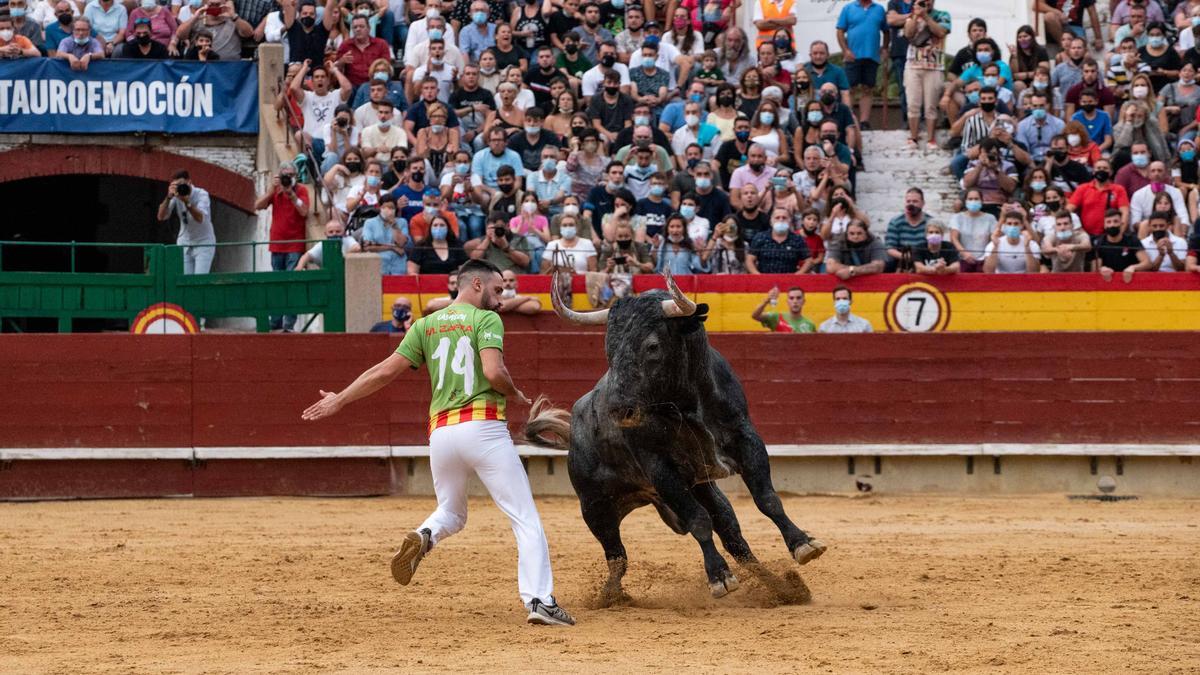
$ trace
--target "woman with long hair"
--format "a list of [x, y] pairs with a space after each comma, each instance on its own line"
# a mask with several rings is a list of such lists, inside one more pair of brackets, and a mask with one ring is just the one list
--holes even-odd
[[714, 97], [715, 101], [715, 106], [709, 113], [707, 117], [707, 123], [717, 127], [720, 133], [720, 141], [728, 141], [734, 139], [734, 124], [737, 118], [738, 112], [736, 107], [737, 95], [736, 89], [731, 84], [725, 83], [718, 86]]
[[1034, 29], [1028, 25], [1023, 25], [1017, 29], [1015, 44], [1008, 45], [1010, 52], [1009, 66], [1013, 76], [1013, 91], [1018, 95], [1026, 88], [1032, 85], [1033, 77], [1038, 68], [1043, 67], [1050, 70], [1050, 58], [1045, 47], [1038, 43]]
[[851, 195], [849, 187], [845, 185], [838, 185], [832, 188], [829, 199], [826, 204], [820, 232], [822, 239], [828, 242], [843, 233], [851, 221], [858, 220], [869, 228], [870, 220], [868, 215], [858, 207]]
[[572, 118], [579, 109], [578, 100], [573, 92], [568, 89], [559, 94], [553, 101], [553, 112], [547, 115], [544, 122], [544, 128], [565, 138], [571, 136]]
[[1156, 120], [1151, 113], [1151, 108], [1144, 102], [1131, 100], [1122, 105], [1118, 116], [1119, 120], [1114, 127], [1114, 140], [1112, 156], [1114, 173], [1122, 166], [1130, 161], [1130, 148], [1134, 143], [1147, 143], [1153, 160], [1168, 161], [1170, 157], [1165, 140]]
[[751, 118], [751, 132], [750, 142], [760, 144], [767, 153], [768, 161], [772, 160], [782, 155], [787, 159], [787, 139], [780, 127], [780, 121], [779, 107], [775, 102], [768, 100], [762, 103]]
[[739, 89], [740, 99], [737, 110], [748, 117], [754, 116], [762, 99], [762, 73], [756, 68], [751, 68], [744, 71], [740, 80]]
[[417, 137], [415, 145], [415, 155], [425, 157], [427, 166], [427, 175], [440, 176], [447, 162], [447, 151], [459, 148], [456, 140], [457, 130], [447, 127], [448, 117], [448, 108], [440, 102], [436, 102], [428, 106], [427, 113], [429, 124], [417, 131]]
[[655, 271], [661, 273], [668, 268], [673, 275], [685, 275], [706, 273], [710, 271], [701, 254], [687, 235], [687, 228], [686, 221], [682, 215], [676, 213], [668, 217], [665, 229], [666, 237], [658, 253]]
[[409, 275], [424, 274], [450, 274], [469, 259], [458, 238], [450, 227], [447, 219], [440, 214], [433, 217], [429, 223], [429, 238], [414, 248], [407, 264]]

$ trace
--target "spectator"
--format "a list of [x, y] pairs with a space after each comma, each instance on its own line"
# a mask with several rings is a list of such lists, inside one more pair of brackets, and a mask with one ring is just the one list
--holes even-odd
[[[148, 22], [149, 32], [153, 41], [161, 45], [165, 51], [170, 44], [178, 28], [179, 24], [167, 3], [160, 3], [156, 0], [144, 0], [128, 15], [128, 22], [136, 27], [140, 19], [144, 19]], [[22, 3], [26, 0], [11, 0], [10, 7], [14, 6], [13, 3]], [[125, 42], [133, 42], [133, 36], [128, 34]]]
[[456, 235], [451, 231], [449, 222], [442, 214], [433, 217], [429, 222], [429, 239], [416, 245], [413, 249], [407, 264], [409, 274], [447, 274], [462, 265], [468, 258]]
[[637, 200], [634, 210], [634, 220], [633, 229], [642, 231], [644, 240], [649, 241], [657, 241], [663, 232], [667, 218], [674, 210], [668, 200], [664, 199], [666, 192], [666, 176], [661, 173], [655, 173], [650, 178], [649, 190], [645, 197]]
[[905, 194], [905, 212], [892, 219], [887, 226], [885, 241], [887, 253], [890, 259], [885, 267], [885, 271], [908, 271], [911, 267], [911, 252], [924, 243], [926, 227], [929, 217], [924, 211], [924, 192], [919, 187], [910, 187]]
[[1066, 124], [1057, 117], [1049, 113], [1049, 103], [1047, 97], [1036, 92], [1029, 97], [1029, 115], [1018, 124], [1015, 139], [1023, 145], [1035, 162], [1043, 162], [1052, 138], [1063, 133]]
[[951, 171], [954, 176], [961, 179], [970, 161], [978, 156], [978, 145], [989, 137], [1000, 116], [997, 111], [997, 97], [995, 88], [985, 87], [979, 91], [978, 107], [967, 111], [953, 122], [950, 131], [950, 137], [961, 137], [960, 145], [950, 164]]
[[1188, 242], [1188, 248], [1186, 264], [1186, 270], [1189, 272], [1200, 274], [1200, 232], [1194, 232]]
[[634, 229], [627, 221], [614, 225], [614, 237], [612, 242], [607, 241], [602, 244], [598, 258], [598, 267], [608, 274], [643, 274], [653, 272], [655, 265], [648, 244], [635, 241]]
[[[1086, 256], [1092, 249], [1090, 237], [1081, 229], [1074, 228], [1073, 215], [1069, 212], [1062, 209], [1051, 215], [1055, 222], [1053, 231], [1044, 237], [1042, 244], [1042, 256], [1049, 259], [1051, 263], [1049, 271], [1055, 273], [1084, 271]], [[1042, 271], [1046, 271], [1044, 264]]]
[[[1046, 155], [1044, 167], [1052, 184], [1067, 193], [1072, 193], [1081, 185], [1092, 179], [1092, 175], [1086, 158], [1075, 159], [1072, 155], [1072, 150], [1066, 135], [1058, 135], [1051, 140], [1050, 148]], [[1077, 133], [1072, 134], [1077, 140], [1082, 133], [1080, 128]], [[1100, 156], [1097, 150], [1095, 157], [1098, 162]], [[1079, 126], [1077, 122], [1070, 123]]]
[[1017, 29], [1015, 45], [1010, 43], [1010, 59], [1009, 63], [1013, 76], [1013, 82], [1014, 90], [1019, 91], [1032, 86], [1033, 79], [1038, 69], [1043, 68], [1050, 69], [1050, 58], [1046, 48], [1037, 42], [1035, 30], [1032, 26], [1024, 25]]
[[[212, 50], [221, 60], [235, 61], [241, 58], [241, 40], [253, 37], [254, 29], [247, 21], [239, 17], [232, 2], [228, 0], [206, 0], [204, 11], [196, 14], [179, 26], [176, 33], [176, 41], [186, 41], [193, 32], [202, 28], [213, 36]], [[350, 98], [348, 91], [343, 100]]]
[[564, 214], [559, 221], [560, 238], [550, 241], [542, 255], [542, 271], [547, 274], [552, 274], [557, 269], [562, 269], [571, 273], [580, 274], [596, 271], [596, 248], [590, 239], [578, 236], [578, 227], [579, 219], [573, 215]]
[[366, 175], [364, 171], [366, 165], [362, 152], [355, 147], [351, 147], [344, 153], [340, 162], [334, 164], [322, 177], [324, 186], [329, 194], [332, 206], [339, 213], [344, 216], [348, 198], [351, 193], [361, 188], [366, 183]]
[[518, 186], [516, 180], [516, 174], [511, 166], [502, 166], [497, 172], [497, 188], [493, 193], [487, 209], [489, 213], [499, 211], [504, 213], [511, 218], [518, 214], [523, 197], [523, 192]]
[[203, 62], [216, 61], [220, 60], [219, 55], [212, 49], [213, 35], [205, 29], [199, 29], [193, 32], [190, 46], [183, 55], [183, 59]]
[[481, 133], [485, 127], [485, 123], [495, 112], [494, 95], [480, 86], [480, 71], [478, 65], [468, 64], [463, 69], [458, 88], [451, 94], [450, 105], [461, 124], [462, 141], [472, 148], [481, 149], [487, 136]]
[[787, 312], [763, 312], [769, 303], [774, 309], [778, 301], [779, 289], [776, 285], [769, 292], [766, 298], [755, 309], [751, 315], [752, 319], [774, 332], [789, 333], [816, 333], [816, 325], [802, 314], [805, 301], [805, 292], [799, 287], [790, 287], [787, 292]]
[[519, 213], [511, 218], [507, 226], [514, 235], [525, 239], [532, 259], [529, 269], [530, 273], [537, 274], [540, 270], [540, 257], [551, 238], [548, 219], [539, 210], [539, 201], [536, 193], [529, 191], [522, 196]]
[[696, 247], [703, 247], [710, 236], [711, 226], [711, 221], [700, 215], [698, 209], [699, 201], [695, 193], [689, 193], [682, 198], [679, 210], [679, 214], [687, 225], [688, 236]]
[[0, 14], [0, 58], [6, 59], [36, 57], [41, 54], [28, 37], [16, 33], [13, 20], [9, 14]]
[[430, 300], [426, 305], [423, 314], [427, 315], [431, 313], [445, 308], [452, 304], [458, 295], [457, 280], [458, 271], [455, 269], [447, 273], [447, 295]]
[[[435, 104], [446, 106], [445, 101], [439, 99], [440, 91], [440, 85], [439, 80], [433, 77], [425, 77], [419, 84], [419, 97], [410, 107], [406, 115], [404, 123], [405, 129], [410, 138], [415, 138], [418, 131], [430, 125], [429, 110]], [[447, 124], [452, 133], [453, 146], [458, 147], [457, 131], [460, 124], [458, 117], [453, 111], [449, 109]]]
[[1089, 178], [1090, 176], [1090, 169], [1101, 156], [1100, 146], [1093, 142], [1085, 126], [1080, 122], [1073, 119], [1066, 124], [1064, 131], [1068, 158], [1089, 168]]
[[441, 40], [430, 40], [427, 44], [427, 58], [418, 65], [412, 73], [412, 81], [414, 86], [424, 86], [424, 81], [433, 80], [436, 84], [436, 93], [433, 100], [427, 101], [426, 105], [431, 106], [434, 101], [444, 104], [449, 104], [451, 93], [460, 71], [458, 66], [451, 63], [447, 56], [448, 45]]
[[[1164, 137], [1155, 120], [1149, 115], [1152, 108], [1139, 101], [1130, 101], [1122, 105], [1118, 123], [1114, 129], [1113, 162], [1119, 168], [1124, 165], [1126, 155], [1130, 156], [1131, 161], [1139, 161], [1132, 157], [1134, 145], [1146, 145], [1148, 152], [1141, 161], [1146, 163], [1138, 168], [1145, 168], [1151, 158], [1162, 161], [1169, 159], [1169, 151]], [[1149, 89], [1147, 85], [1134, 85], [1133, 90], [1142, 87]]]
[[86, 5], [81, 16], [88, 19], [95, 31], [97, 39], [102, 42], [106, 56], [111, 56], [115, 47], [124, 42], [128, 21], [128, 13], [125, 5], [114, 0], [94, 0]]
[[710, 241], [706, 245], [708, 252], [708, 263], [712, 274], [742, 274], [746, 273], [745, 262], [745, 241], [735, 220], [731, 217], [717, 224]]
[[769, 206], [765, 205], [761, 194], [753, 184], [747, 184], [738, 190], [740, 196], [738, 200], [740, 205], [733, 215], [734, 220], [742, 237], [745, 241], [752, 242], [761, 233], [769, 232], [771, 227], [771, 212]]
[[926, 226], [926, 242], [917, 248], [913, 257], [914, 268], [916, 273], [926, 275], [939, 275], [958, 274], [960, 267], [960, 262], [955, 248], [944, 241], [945, 228], [938, 222], [929, 222]]
[[950, 222], [951, 242], [957, 252], [962, 272], [980, 272], [983, 267], [983, 253], [992, 234], [997, 229], [997, 220], [995, 216], [983, 210], [982, 192], [977, 188], [969, 188], [964, 195], [965, 210], [953, 215]]
[[[732, 212], [732, 207], [728, 194], [716, 186], [714, 177], [715, 173], [709, 163], [699, 162], [692, 170], [692, 176], [695, 188], [694, 195], [698, 214], [711, 222], [719, 222]], [[682, 205], [682, 197], [689, 193], [680, 191], [678, 199]], [[674, 191], [671, 198], [676, 199]]]
[[540, 108], [533, 106], [524, 111], [524, 133], [516, 133], [509, 139], [508, 148], [520, 155], [522, 163], [526, 172], [536, 172], [542, 168], [542, 150], [547, 147], [559, 148], [562, 144], [562, 139], [552, 132], [543, 129], [544, 113]]
[[701, 148], [701, 158], [707, 161], [713, 159], [719, 146], [719, 129], [715, 126], [701, 122], [701, 104], [689, 100], [684, 106], [684, 125], [673, 131], [671, 139], [671, 149], [676, 159], [676, 168], [681, 169], [686, 168], [686, 150], [689, 145], [696, 144]]
[[1127, 195], [1131, 195], [1150, 183], [1148, 168], [1151, 160], [1149, 145], [1143, 141], [1133, 143], [1129, 148], [1130, 153], [1130, 161], [1119, 169], [1115, 175], [1115, 183], [1123, 188]]
[[[297, 182], [295, 166], [290, 162], [283, 162], [276, 176], [272, 178], [270, 188], [255, 202], [255, 211], [261, 211], [269, 206], [271, 210], [269, 251], [271, 255], [271, 265], [273, 271], [288, 271], [296, 269], [300, 258], [305, 249], [305, 224], [310, 208], [310, 200], [306, 186]], [[269, 317], [270, 329], [291, 332], [295, 326], [296, 315]], [[138, 26], [134, 29], [145, 28], [148, 32], [148, 26]]]
[[1148, 256], [1150, 264], [1146, 269], [1167, 272], [1184, 271], [1188, 250], [1187, 241], [1171, 232], [1170, 227], [1172, 220], [1172, 214], [1165, 211], [1155, 211], [1149, 215], [1149, 222], [1150, 234], [1140, 241]]
[[472, 162], [471, 173], [479, 175], [485, 186], [493, 190], [497, 188], [497, 175], [500, 168], [504, 166], [512, 167], [517, 177], [525, 176], [525, 170], [520, 155], [507, 147], [508, 138], [503, 129], [499, 128], [492, 128], [488, 133], [488, 147], [475, 153]]
[[[495, 41], [496, 25], [488, 22], [488, 10], [487, 3], [483, 0], [470, 1], [471, 25], [462, 29], [459, 38], [459, 47], [466, 57], [473, 63], [478, 61], [483, 51], [495, 47]], [[459, 0], [460, 4], [465, 0]]]
[[1084, 126], [1091, 141], [1098, 145], [1102, 154], [1110, 151], [1113, 145], [1113, 129], [1110, 115], [1106, 111], [1098, 109], [1099, 97], [1095, 90], [1085, 89], [1079, 93], [1080, 109], [1070, 118]]
[[1080, 37], [1064, 37], [1063, 41], [1065, 56], [1054, 67], [1051, 74], [1052, 86], [1060, 92], [1065, 92], [1082, 80], [1082, 65], [1086, 55], [1086, 42]]
[[865, 223], [855, 220], [850, 223], [842, 234], [829, 241], [824, 258], [826, 271], [842, 280], [884, 272], [887, 256], [883, 242], [871, 234]]
[[[337, 240], [341, 242], [341, 253], [345, 254], [359, 251], [360, 247], [357, 241], [351, 236], [345, 234], [345, 226], [337, 220], [330, 220], [325, 226], [326, 240]], [[323, 266], [323, 242], [318, 242], [302, 255], [294, 268], [300, 270], [309, 269], [311, 264], [319, 268]]]
[[179, 227], [176, 244], [184, 247], [184, 274], [209, 274], [214, 256], [216, 240], [211, 215], [211, 203], [208, 191], [193, 185], [187, 170], [179, 170], [173, 175], [165, 199], [158, 205], [157, 220], [163, 223], [175, 218]]
[[[1053, 234], [1056, 224], [1056, 215], [1059, 211], [1064, 209], [1067, 204], [1063, 191], [1053, 185], [1045, 190], [1043, 203], [1034, 208], [1030, 215], [1030, 228], [1038, 239], [1040, 241]], [[1070, 213], [1073, 228], [1081, 230], [1081, 223], [1077, 215]]]
[[[374, 158], [386, 165], [391, 162], [391, 150], [396, 147], [408, 148], [409, 140], [405, 131], [400, 125], [393, 123], [394, 113], [394, 107], [390, 100], [385, 99], [372, 104], [378, 121], [362, 130], [360, 136], [361, 149], [367, 158]], [[422, 131], [428, 131], [428, 127]]]
[[[297, 141], [303, 148], [312, 147], [315, 158], [319, 165], [324, 158], [326, 146], [330, 141], [336, 108], [349, 99], [351, 89], [348, 81], [334, 65], [328, 68], [319, 65], [311, 69], [311, 91], [304, 89], [304, 82], [309, 73], [310, 63], [306, 59], [289, 86], [293, 97], [300, 106], [304, 122], [303, 129], [296, 131]], [[341, 87], [337, 90], [330, 90], [330, 71], [336, 77]], [[345, 132], [351, 127], [347, 116], [345, 126], [339, 125], [339, 129]]]
[[562, 205], [567, 195], [571, 193], [572, 182], [565, 170], [566, 163], [559, 160], [559, 148], [546, 144], [541, 151], [540, 167], [528, 175], [527, 188], [537, 198], [539, 211], [550, 217], [561, 213]]
[[105, 58], [105, 51], [103, 43], [97, 38], [92, 36], [91, 24], [89, 20], [81, 17], [73, 21], [72, 36], [62, 40], [57, 49], [56, 57], [67, 61], [72, 70], [81, 72], [86, 71], [91, 62]]
[[483, 184], [479, 176], [471, 173], [470, 154], [464, 150], [459, 150], [455, 153], [453, 166], [446, 171], [440, 180], [441, 197], [459, 221], [463, 234], [462, 238], [468, 241], [484, 236], [484, 216], [481, 206], [487, 203], [487, 196], [484, 191]]
[[376, 323], [368, 332], [375, 333], [405, 334], [413, 322], [411, 300], [403, 296], [399, 296], [393, 301], [390, 319]]
[[918, 0], [910, 5], [910, 11], [901, 11], [907, 3], [890, 1], [889, 7], [893, 8], [888, 19], [889, 25], [895, 26], [898, 21], [903, 32], [897, 34], [909, 45], [904, 59], [893, 58], [893, 64], [899, 63], [898, 77], [901, 82], [901, 89], [907, 96], [907, 114], [909, 133], [909, 148], [916, 150], [919, 140], [919, 124], [923, 107], [928, 139], [927, 144], [929, 150], [937, 150], [937, 144], [934, 135], [939, 112], [938, 106], [944, 82], [944, 42], [951, 26], [950, 15], [944, 11], [932, 9], [935, 0]]
[[[1016, 167], [1001, 157], [1000, 144], [990, 137], [980, 143], [978, 157], [964, 174], [962, 183], [964, 188], [978, 187], [983, 197], [984, 210], [993, 215], [999, 215], [1001, 206], [1011, 200], [1018, 187]], [[1059, 150], [1064, 156], [1063, 162], [1074, 163], [1065, 159], [1066, 150], [1063, 148]], [[1048, 159], [1047, 163], [1048, 171], [1052, 161]], [[1087, 176], [1086, 167], [1083, 174]], [[1065, 145], [1065, 140], [1059, 138]]]
[[352, 220], [372, 218], [379, 214], [379, 209], [384, 193], [382, 186], [383, 163], [375, 159], [367, 159], [365, 163], [363, 182], [357, 187], [350, 190], [346, 197], [345, 211]]
[[[146, 17], [139, 17], [133, 21], [133, 29], [130, 40], [120, 44], [113, 58], [128, 59], [147, 59], [160, 60], [169, 58], [168, 49], [151, 37], [151, 20]], [[2, 41], [3, 33], [3, 18], [0, 18], [0, 41]], [[0, 52], [4, 48], [0, 47]]]
[[294, 62], [308, 61], [312, 64], [319, 64], [325, 59], [325, 44], [329, 42], [329, 36], [337, 21], [337, 0], [325, 0], [325, 13], [321, 20], [317, 21], [317, 4], [311, 0], [301, 0], [299, 10], [296, 10], [296, 0], [280, 0], [283, 10], [283, 29], [288, 41], [288, 58]]
[[1151, 261], [1141, 242], [1127, 228], [1123, 215], [1114, 208], [1105, 213], [1103, 234], [1095, 238], [1093, 246], [1095, 256], [1093, 262], [1093, 270], [1098, 271], [1105, 282], [1111, 282], [1114, 273], [1121, 272], [1125, 283], [1130, 283], [1137, 271], [1153, 269]]
[[634, 108], [634, 100], [621, 91], [619, 74], [615, 72], [604, 73], [602, 91], [600, 95], [591, 95], [587, 109], [587, 116], [591, 119], [593, 128], [607, 143], [615, 143], [619, 132], [625, 127], [631, 125]]
[[1165, 163], [1161, 161], [1155, 161], [1150, 163], [1147, 176], [1150, 180], [1149, 184], [1135, 192], [1129, 199], [1129, 224], [1138, 225], [1154, 211], [1153, 203], [1157, 194], [1165, 192], [1170, 196], [1174, 211], [1174, 217], [1184, 222], [1190, 222], [1189, 214], [1181, 190], [1167, 182], [1169, 177]]
[[641, 54], [635, 68], [631, 69], [629, 77], [631, 85], [630, 92], [635, 101], [650, 106], [656, 115], [661, 114], [669, 93], [671, 81], [669, 73], [658, 67], [658, 38], [647, 38], [640, 50]]
[[[405, 54], [411, 53], [422, 44], [435, 39], [441, 39], [450, 44], [457, 43], [455, 27], [447, 24], [441, 12], [441, 2], [437, 0], [426, 0], [425, 5], [425, 12], [423, 17], [411, 22], [409, 26], [404, 45]], [[507, 21], [507, 15], [502, 9], [500, 15], [492, 17], [491, 22]]]
[[620, 162], [614, 161], [607, 166], [606, 173], [607, 180], [592, 187], [583, 205], [583, 219], [590, 221], [591, 229], [595, 232], [601, 232], [604, 217], [613, 212], [615, 200], [617, 193], [625, 188], [625, 176], [624, 167]]
[[542, 309], [541, 301], [531, 296], [518, 295], [518, 277], [512, 269], [505, 269], [501, 272], [503, 289], [500, 297], [501, 302], [497, 312], [503, 314], [511, 313], [531, 315], [539, 313]]
[[1123, 220], [1129, 215], [1130, 203], [1123, 187], [1112, 182], [1109, 160], [1100, 159], [1096, 164], [1092, 182], [1081, 185], [1072, 193], [1069, 202], [1069, 209], [1078, 215], [1081, 225], [1089, 235], [1098, 236], [1103, 230], [1107, 211], [1117, 209]]
[[[407, 102], [402, 87], [397, 90], [392, 90], [389, 82], [390, 66], [389, 62], [382, 60], [373, 68], [375, 72], [371, 79], [356, 90], [353, 101], [350, 105], [353, 109], [354, 120], [357, 127], [363, 129], [377, 123], [379, 119], [376, 113], [375, 104], [380, 102], [387, 101], [391, 103], [394, 110], [403, 113], [407, 106]], [[360, 100], [365, 92], [367, 100]]]
[[[624, 171], [626, 184], [636, 200], [647, 197], [651, 186], [651, 178], [656, 175], [663, 175], [666, 171], [652, 163], [653, 154], [659, 146], [640, 145], [635, 147], [632, 154], [634, 158], [633, 163], [625, 166]], [[650, 127], [641, 127], [648, 133]]]
[[845, 286], [838, 286], [833, 291], [835, 315], [824, 321], [818, 329], [818, 333], [873, 333], [872, 325], [866, 320], [851, 313], [852, 291]]
[[1112, 90], [1105, 86], [1105, 82], [1100, 77], [1099, 66], [1095, 60], [1089, 57], [1083, 60], [1081, 80], [1065, 92], [1065, 113], [1068, 118], [1074, 116], [1080, 104], [1083, 91], [1091, 91], [1104, 111], [1110, 116], [1115, 114], [1116, 98]]
[[661, 274], [668, 269], [672, 275], [683, 275], [708, 273], [709, 269], [704, 259], [704, 254], [696, 250], [696, 246], [687, 233], [688, 225], [683, 215], [675, 214], [668, 218], [666, 228], [666, 240], [659, 249], [655, 271]]
[[507, 226], [505, 216], [501, 214], [493, 214], [490, 219], [484, 237], [466, 243], [467, 254], [473, 259], [484, 259], [494, 264], [501, 269], [522, 273], [533, 272], [537, 266], [531, 266], [534, 255], [540, 255], [545, 246], [539, 238], [539, 247], [535, 253], [527, 236]]
[[849, 87], [860, 90], [858, 121], [863, 129], [870, 129], [871, 92], [875, 86], [880, 57], [881, 37], [886, 28], [886, 13], [884, 7], [869, 0], [860, 0], [843, 6], [836, 24], [838, 42], [842, 50]]
[[[403, 213], [411, 213], [408, 222], [410, 235], [416, 244], [421, 245], [429, 238], [429, 225], [435, 217], [440, 217], [448, 223], [452, 234], [460, 242], [464, 241], [461, 228], [456, 216], [452, 211], [446, 209], [442, 201], [440, 190], [431, 186], [422, 189], [419, 198], [408, 198], [407, 208], [403, 208]], [[397, 204], [403, 206], [403, 199], [397, 196]], [[421, 164], [413, 164], [411, 168], [416, 169]], [[419, 159], [411, 162], [419, 163]]]
[[[820, 90], [821, 96], [821, 101], [827, 112], [839, 99], [842, 104], [849, 106], [851, 102], [850, 95], [850, 84], [844, 69], [828, 62], [829, 55], [828, 46], [824, 41], [816, 40], [811, 43], [809, 52], [810, 62], [803, 67], [808, 73], [814, 89]], [[824, 87], [828, 83], [832, 88]], [[726, 74], [730, 75], [727, 69]]]
[[1040, 250], [1032, 233], [1028, 228], [1023, 211], [1011, 209], [1004, 213], [1001, 227], [994, 232], [984, 252], [984, 272], [989, 274], [994, 273], [1036, 273], [1040, 271], [1040, 264], [1039, 260]]
[[408, 272], [407, 264], [408, 260], [406, 248], [410, 240], [408, 225], [404, 219], [397, 216], [397, 204], [393, 194], [384, 194], [379, 198], [378, 215], [367, 220], [363, 226], [362, 239], [362, 247], [366, 252], [379, 254], [381, 261], [381, 275], [402, 275]]
[[759, 233], [751, 242], [745, 258], [745, 264], [749, 274], [783, 274], [800, 273], [805, 265], [809, 264], [810, 256], [805, 240], [791, 231], [790, 221], [786, 218], [777, 218], [773, 213], [771, 231]]
[[66, 0], [59, 0], [51, 6], [50, 0], [42, 0], [40, 7], [48, 13], [52, 9], [53, 15], [46, 17], [46, 24], [44, 32], [45, 46], [49, 57], [53, 58], [57, 57], [58, 48], [62, 41], [71, 37], [73, 24], [75, 17], [73, 13], [74, 5]]
[[[417, 44], [410, 50], [404, 52], [403, 59], [407, 85], [419, 84], [424, 79], [423, 70], [425, 75], [438, 71], [436, 79], [441, 83], [448, 79], [451, 69], [456, 76], [464, 72], [465, 66], [470, 62], [452, 39], [445, 36], [447, 26], [443, 18], [429, 19], [430, 37]], [[441, 64], [432, 64], [431, 60], [434, 56], [443, 60]], [[436, 44], [438, 54], [432, 53]]]

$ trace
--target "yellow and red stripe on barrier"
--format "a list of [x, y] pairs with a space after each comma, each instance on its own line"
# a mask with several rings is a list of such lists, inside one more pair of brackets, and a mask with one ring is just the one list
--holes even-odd
[[[1009, 275], [963, 274], [945, 277], [910, 275], [875, 275], [843, 282], [829, 275], [729, 275], [676, 277], [679, 287], [696, 301], [709, 304], [708, 331], [720, 332], [765, 330], [749, 316], [774, 285], [784, 291], [793, 286], [806, 290], [805, 315], [818, 324], [833, 314], [831, 290], [843, 283], [853, 291], [853, 312], [871, 322], [876, 331], [1158, 331], [1200, 330], [1200, 274], [1141, 272], [1127, 285], [1118, 274], [1110, 283], [1093, 273]], [[446, 277], [441, 275], [391, 276], [383, 278], [382, 318], [389, 318], [391, 303], [398, 294], [411, 298], [417, 317], [427, 301], [446, 295]], [[536, 297], [549, 309], [549, 276], [528, 275], [519, 277], [519, 293]], [[634, 276], [634, 292], [665, 287], [661, 275]], [[573, 281], [574, 307], [589, 308], [582, 276]], [[775, 311], [786, 311], [786, 301], [782, 296]]]

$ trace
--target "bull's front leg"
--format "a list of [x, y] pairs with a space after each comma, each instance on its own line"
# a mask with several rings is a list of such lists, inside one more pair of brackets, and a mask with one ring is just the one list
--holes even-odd
[[779, 529], [788, 548], [796, 562], [802, 565], [821, 556], [827, 548], [824, 544], [813, 538], [794, 524], [787, 515], [772, 482], [768, 455], [764, 444], [757, 434], [748, 434], [737, 439], [729, 450], [732, 456], [739, 458], [742, 470], [742, 478], [760, 511], [774, 522]]
[[708, 513], [696, 499], [674, 466], [655, 455], [650, 455], [646, 465], [648, 475], [659, 497], [678, 517], [686, 529], [698, 542], [702, 551], [707, 579], [713, 596], [719, 598], [737, 589], [740, 584], [713, 543], [713, 523]]

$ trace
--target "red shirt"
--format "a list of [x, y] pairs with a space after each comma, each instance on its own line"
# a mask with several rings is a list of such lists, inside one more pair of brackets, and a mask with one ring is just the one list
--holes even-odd
[[343, 71], [349, 81], [356, 87], [364, 83], [370, 79], [369, 70], [372, 63], [378, 59], [391, 60], [391, 52], [387, 42], [379, 38], [371, 37], [369, 43], [365, 49], [360, 49], [353, 39], [344, 41], [337, 51], [337, 57], [340, 58], [348, 52], [353, 52], [353, 62], [345, 65]]
[[[429, 235], [427, 222], [423, 210], [412, 217], [409, 221], [409, 234], [413, 239], [418, 241], [427, 239]], [[459, 237], [459, 223], [456, 216], [453, 212], [445, 210], [440, 210], [439, 215], [448, 221], [449, 226], [455, 237]]]
[[[302, 240], [306, 238], [306, 220], [299, 212], [290, 195], [281, 190], [274, 195], [271, 202], [272, 212], [269, 251], [273, 253], [301, 253], [306, 250], [306, 246], [303, 242], [291, 243], [274, 243], [278, 241]], [[309, 205], [309, 199], [305, 185], [294, 185], [296, 195], [305, 205]]]
[[1069, 198], [1069, 203], [1075, 206], [1075, 211], [1078, 215], [1083, 229], [1093, 236], [1097, 236], [1103, 232], [1104, 226], [1104, 215], [1107, 209], [1114, 208], [1129, 207], [1129, 200], [1123, 187], [1110, 182], [1106, 188], [1100, 189], [1093, 181], [1079, 186]]

